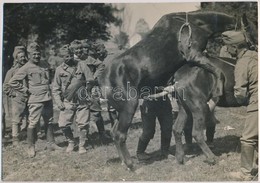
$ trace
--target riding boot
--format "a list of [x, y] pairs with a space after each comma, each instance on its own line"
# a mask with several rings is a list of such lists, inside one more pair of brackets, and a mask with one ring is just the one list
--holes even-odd
[[19, 134], [19, 128], [18, 124], [14, 123], [16, 124], [12, 124], [12, 145], [14, 146], [18, 146], [19, 144], [19, 136], [18, 138]]
[[161, 159], [167, 159], [169, 154], [169, 150], [170, 146], [171, 138], [169, 138], [161, 137]]
[[108, 135], [106, 134], [104, 126], [104, 121], [101, 115], [100, 117], [97, 122], [96, 122], [99, 134], [99, 137], [103, 145], [104, 144], [109, 144], [107, 143], [111, 142], [112, 138]]
[[145, 153], [145, 151], [147, 147], [150, 140], [146, 141], [144, 141], [140, 138], [139, 138], [137, 150], [136, 155], [137, 153], [137, 158], [139, 162], [146, 161], [152, 158], [151, 157], [149, 154]]
[[67, 128], [63, 128], [62, 130], [64, 134], [64, 135], [66, 138], [68, 142], [68, 145], [66, 149], [66, 153], [67, 151], [68, 153], [73, 151], [74, 149], [74, 144], [75, 146], [73, 134], [71, 128], [69, 127], [65, 127]]
[[64, 149], [55, 144], [54, 135], [53, 125], [52, 124], [48, 124], [47, 129], [46, 135], [47, 137], [46, 136], [47, 140], [47, 149], [51, 151], [57, 150], [61, 150]]
[[36, 138], [35, 140], [36, 133], [36, 129], [34, 128], [28, 128], [27, 131], [27, 135], [28, 147], [28, 151], [27, 151], [30, 158], [33, 158], [34, 157], [36, 153], [35, 152], [35, 142]]
[[85, 144], [86, 140], [87, 130], [85, 129], [80, 129], [79, 132], [79, 154], [83, 154], [87, 152], [85, 148]]
[[247, 145], [245, 144], [241, 144], [241, 167], [240, 172], [232, 172], [229, 174], [232, 179], [243, 181], [249, 181], [253, 180], [254, 176], [252, 174], [254, 159], [254, 146]]
[[193, 139], [192, 134], [192, 124], [188, 124], [190, 123], [186, 124], [185, 128], [184, 129], [185, 144], [186, 143], [184, 146], [184, 150], [185, 152], [189, 152], [193, 150], [192, 137]]
[[206, 142], [209, 148], [214, 148], [214, 146], [213, 142], [215, 130], [215, 126], [208, 126], [206, 129], [206, 133], [207, 141]]

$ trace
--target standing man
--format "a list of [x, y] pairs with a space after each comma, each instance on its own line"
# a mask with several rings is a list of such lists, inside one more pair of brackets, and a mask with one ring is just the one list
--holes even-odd
[[[28, 95], [20, 92], [15, 92], [8, 84], [9, 81], [12, 77], [27, 61], [26, 55], [25, 52], [25, 48], [22, 46], [15, 46], [13, 56], [14, 60], [14, 64], [12, 68], [7, 72], [3, 86], [3, 90], [6, 95], [11, 98], [12, 112], [12, 142], [13, 146], [17, 146], [19, 143], [19, 131], [22, 130], [26, 129], [27, 123], [27, 111], [28, 113], [27, 105]], [[22, 123], [21, 129], [19, 129], [19, 125]], [[23, 84], [26, 85], [25, 80], [23, 80]]]
[[[47, 149], [52, 150], [61, 150], [61, 148], [55, 144], [54, 138], [53, 125], [53, 105], [51, 95], [50, 84], [49, 67], [47, 63], [40, 60], [41, 58], [41, 53], [39, 45], [34, 42], [28, 46], [27, 50], [29, 54], [29, 61], [25, 65], [21, 67], [18, 71], [11, 79], [8, 83], [13, 90], [21, 93], [26, 96], [29, 95], [28, 105], [29, 109], [29, 125], [27, 130], [28, 148], [28, 153], [29, 157], [34, 157], [36, 153], [35, 150], [35, 144], [37, 132], [36, 131], [36, 126], [39, 122], [42, 115], [45, 124], [47, 137]], [[24, 80], [26, 81], [26, 86], [21, 82]]]
[[150, 159], [151, 157], [149, 154], [145, 153], [145, 151], [151, 139], [153, 139], [155, 132], [156, 123], [156, 119], [157, 117], [160, 124], [161, 130], [161, 159], [165, 159], [168, 158], [169, 150], [172, 134], [172, 128], [173, 122], [172, 109], [170, 101], [167, 95], [166, 100], [162, 97], [156, 99], [152, 101], [147, 100], [147, 99], [143, 101], [143, 103], [140, 107], [142, 122], [143, 130], [142, 134], [139, 139], [137, 150], [137, 157], [140, 162], [145, 161]]
[[107, 136], [105, 132], [104, 123], [103, 119], [101, 115], [102, 108], [101, 107], [99, 97], [99, 91], [97, 86], [98, 85], [97, 80], [104, 68], [104, 64], [100, 61], [88, 56], [88, 51], [86, 50], [90, 47], [86, 40], [78, 41], [80, 40], [74, 40], [70, 45], [70, 46], [74, 53], [74, 59], [77, 60], [83, 64], [84, 64], [91, 70], [92, 76], [92, 77], [96, 83], [95, 82], [95, 86], [92, 89], [91, 95], [90, 116], [90, 123], [89, 121], [90, 127], [94, 127], [93, 123], [95, 123], [100, 136], [103, 142], [107, 142], [106, 141], [111, 138]]
[[81, 102], [75, 98], [71, 102], [65, 99], [64, 98], [64, 93], [71, 85], [81, 79], [85, 84], [87, 79], [91, 80], [91, 72], [89, 68], [80, 65], [73, 57], [73, 52], [69, 49], [69, 45], [64, 45], [60, 50], [60, 57], [65, 61], [61, 65], [57, 67], [54, 78], [53, 85], [53, 96], [57, 105], [60, 110], [59, 121], [58, 120], [59, 125], [68, 141], [68, 146], [65, 152], [72, 152], [74, 148], [74, 139], [71, 127], [75, 116], [75, 120], [79, 129], [79, 155], [87, 152], [84, 146], [85, 144], [88, 124], [90, 112], [88, 103]]
[[238, 103], [242, 105], [247, 105], [247, 115], [242, 135], [240, 139], [241, 145], [241, 167], [239, 172], [231, 172], [230, 177], [237, 180], [241, 180], [248, 181], [253, 180], [254, 176], [253, 171], [253, 167], [255, 154], [256, 150], [258, 153], [258, 55], [256, 51], [249, 50], [248, 48], [246, 36], [243, 32], [233, 31], [229, 31], [222, 33], [223, 40], [228, 47], [232, 47], [227, 50], [235, 50], [231, 55], [236, 54], [237, 58], [237, 63], [235, 67], [235, 79], [234, 94], [236, 98]]

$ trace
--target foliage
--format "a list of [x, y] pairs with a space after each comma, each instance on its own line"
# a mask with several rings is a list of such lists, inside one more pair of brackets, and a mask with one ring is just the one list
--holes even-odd
[[[204, 11], [213, 11], [222, 12], [236, 17], [237, 19], [237, 23], [239, 29], [240, 23], [241, 18], [244, 12], [245, 13], [247, 17], [257, 28], [258, 24], [258, 9], [257, 2], [202, 2], [201, 5], [201, 10]], [[217, 40], [209, 40], [208, 48], [207, 49], [209, 54], [214, 54], [212, 55], [218, 56], [221, 45], [221, 41]]]
[[247, 13], [246, 14], [249, 20], [251, 20], [255, 25], [256, 27], [258, 24], [258, 15], [257, 2], [214, 2], [216, 3], [210, 2], [205, 2], [201, 3], [201, 10], [211, 10], [221, 12], [234, 16], [238, 18], [238, 21], [240, 21], [241, 16], [242, 18], [243, 13]]
[[129, 43], [129, 38], [127, 34], [124, 32], [120, 31], [120, 33], [116, 35], [115, 36], [115, 42], [118, 46], [118, 47], [120, 50], [126, 48], [128, 41]]
[[113, 14], [117, 9], [113, 8], [111, 4], [95, 3], [22, 3], [5, 3], [4, 6], [4, 52], [5, 58], [12, 54], [14, 46], [18, 44], [27, 44], [31, 41], [38, 41], [45, 49], [51, 45], [60, 46], [61, 44], [68, 43], [75, 39], [90, 39], [94, 40], [99, 39], [106, 40], [110, 37], [110, 33], [107, 30], [109, 24], [113, 23], [116, 25], [120, 25], [120, 20], [116, 19]]

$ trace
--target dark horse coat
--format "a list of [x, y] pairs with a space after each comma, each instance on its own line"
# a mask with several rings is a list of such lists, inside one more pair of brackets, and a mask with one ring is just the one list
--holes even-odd
[[[181, 139], [183, 130], [186, 125], [192, 126], [192, 135], [199, 145], [207, 158], [207, 162], [214, 164], [215, 160], [214, 155], [205, 142], [203, 130], [208, 127], [215, 126], [213, 118], [214, 113], [211, 112], [207, 103], [212, 97], [212, 91], [216, 82], [216, 78], [210, 73], [204, 69], [193, 64], [190, 63], [183, 66], [175, 73], [174, 77], [176, 82], [175, 89], [177, 93], [178, 103], [180, 107], [179, 113], [174, 125], [173, 130], [175, 138], [176, 146], [176, 158], [179, 163], [183, 163], [184, 153]], [[227, 107], [233, 107], [240, 106], [237, 102], [234, 96], [234, 65], [232, 59], [222, 58], [210, 58], [213, 64], [221, 70], [223, 74], [224, 80], [224, 94], [220, 98], [217, 104], [218, 106]]]
[[[202, 55], [202, 51], [206, 48], [208, 38], [215, 33], [222, 32], [234, 27], [235, 21], [233, 17], [222, 13], [212, 12], [190, 12], [187, 17], [185, 13], [174, 13], [163, 16], [146, 37], [134, 46], [114, 59], [106, 62], [104, 71], [99, 79], [99, 83], [102, 90], [102, 94], [117, 111], [119, 115], [119, 119], [114, 125], [112, 131], [113, 138], [121, 160], [126, 164], [129, 169], [133, 168], [132, 160], [126, 146], [127, 133], [137, 106], [139, 97], [142, 98], [144, 93], [156, 93], [156, 86], [165, 86], [168, 80], [183, 64], [187, 60], [193, 60], [198, 61], [205, 59]], [[188, 20], [189, 24], [182, 29], [181, 34], [179, 32], [181, 28]]]

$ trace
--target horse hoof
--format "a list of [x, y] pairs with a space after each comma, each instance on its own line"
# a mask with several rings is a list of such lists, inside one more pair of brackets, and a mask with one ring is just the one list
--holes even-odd
[[133, 164], [132, 165], [128, 165], [127, 168], [128, 171], [135, 172], [136, 169]]

